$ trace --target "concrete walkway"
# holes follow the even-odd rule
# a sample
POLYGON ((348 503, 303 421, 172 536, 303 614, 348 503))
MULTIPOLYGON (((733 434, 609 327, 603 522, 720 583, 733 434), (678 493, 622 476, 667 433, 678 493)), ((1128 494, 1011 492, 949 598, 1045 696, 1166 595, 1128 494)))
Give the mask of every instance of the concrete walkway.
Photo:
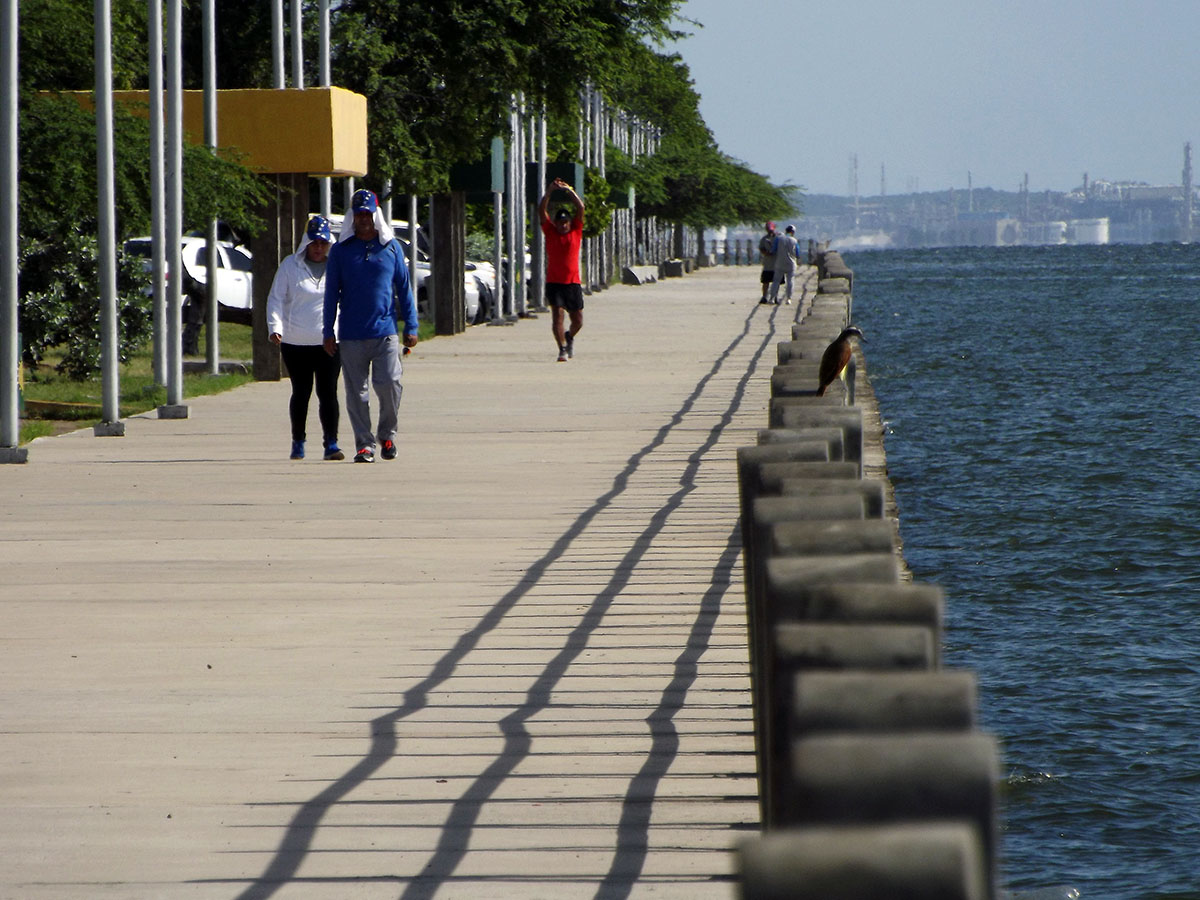
POLYGON ((766 424, 771 366, 798 308, 758 306, 758 268, 718 268, 643 287, 616 287, 590 297, 574 360, 559 365, 547 317, 423 343, 406 364, 399 460, 365 465, 288 460, 287 383, 255 384, 218 397, 190 399, 188 420, 130 417, 125 438, 95 438, 89 430, 33 442, 28 463, 0 469, 0 898, 602 898, 731 898, 735 892, 731 847, 757 830, 734 456, 766 424))

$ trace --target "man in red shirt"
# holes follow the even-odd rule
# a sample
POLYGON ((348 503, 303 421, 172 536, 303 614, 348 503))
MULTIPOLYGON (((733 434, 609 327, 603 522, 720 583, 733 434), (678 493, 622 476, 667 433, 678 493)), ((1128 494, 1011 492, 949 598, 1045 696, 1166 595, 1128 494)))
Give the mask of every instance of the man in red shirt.
POLYGON ((545 298, 552 311, 552 331, 559 349, 558 362, 564 362, 573 356, 573 339, 582 328, 584 307, 579 261, 584 219, 584 203, 572 187, 557 177, 541 199, 539 209, 541 227, 545 237, 547 262, 545 298), (550 196, 558 188, 567 193, 575 208, 574 215, 564 207, 559 208, 552 219, 549 213, 550 196), (570 328, 564 331, 564 309, 569 314, 570 328))

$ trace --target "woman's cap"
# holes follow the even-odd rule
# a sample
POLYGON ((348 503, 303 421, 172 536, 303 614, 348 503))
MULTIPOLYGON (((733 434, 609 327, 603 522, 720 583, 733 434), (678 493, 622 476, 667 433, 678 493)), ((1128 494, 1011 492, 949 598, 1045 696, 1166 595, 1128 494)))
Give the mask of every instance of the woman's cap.
POLYGON ((315 215, 309 221, 306 228, 306 235, 311 240, 322 240, 328 242, 332 242, 332 231, 328 219, 321 215, 315 215))

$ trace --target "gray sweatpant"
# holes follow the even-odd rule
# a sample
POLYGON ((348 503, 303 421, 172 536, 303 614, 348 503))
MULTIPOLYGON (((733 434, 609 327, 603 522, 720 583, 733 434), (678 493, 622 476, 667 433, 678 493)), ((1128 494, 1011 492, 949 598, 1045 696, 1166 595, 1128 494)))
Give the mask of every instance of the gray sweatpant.
POLYGON ((400 351, 401 342, 397 334, 386 337, 339 342, 345 388, 346 411, 353 430, 356 450, 368 447, 375 448, 377 441, 394 440, 397 432, 399 407, 402 395, 400 351), (368 379, 379 400, 378 429, 372 434, 369 400, 368 379))

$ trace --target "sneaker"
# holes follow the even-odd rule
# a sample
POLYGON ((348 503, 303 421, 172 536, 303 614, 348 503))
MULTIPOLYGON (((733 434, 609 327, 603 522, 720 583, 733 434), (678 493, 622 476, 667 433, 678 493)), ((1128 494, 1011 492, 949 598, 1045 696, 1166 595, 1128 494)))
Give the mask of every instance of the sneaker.
POLYGON ((291 450, 290 459, 294 460, 303 459, 305 456, 305 441, 293 441, 291 450))
POLYGON ((559 354, 557 358, 557 362, 564 362, 568 360, 567 350, 565 346, 560 347, 559 354))
POLYGON ((336 442, 331 442, 325 446, 324 459, 328 461, 338 460, 339 461, 345 458, 342 450, 337 446, 336 442))
POLYGON ((566 336, 566 354, 569 359, 573 357, 573 336, 568 333, 566 336))
POLYGON ((396 458, 397 454, 397 449, 395 443, 391 440, 383 440, 381 446, 381 457, 386 460, 391 460, 396 458))
POLYGON ((368 446, 360 448, 355 455, 354 462, 359 463, 374 463, 374 453, 372 448, 368 446))
POLYGON ((791 298, 787 298, 785 301, 785 302, 787 305, 791 305, 792 304, 792 300, 791 298))
POLYGON ((760 299, 759 303, 762 304, 769 304, 769 302, 768 298, 764 296, 760 299))

